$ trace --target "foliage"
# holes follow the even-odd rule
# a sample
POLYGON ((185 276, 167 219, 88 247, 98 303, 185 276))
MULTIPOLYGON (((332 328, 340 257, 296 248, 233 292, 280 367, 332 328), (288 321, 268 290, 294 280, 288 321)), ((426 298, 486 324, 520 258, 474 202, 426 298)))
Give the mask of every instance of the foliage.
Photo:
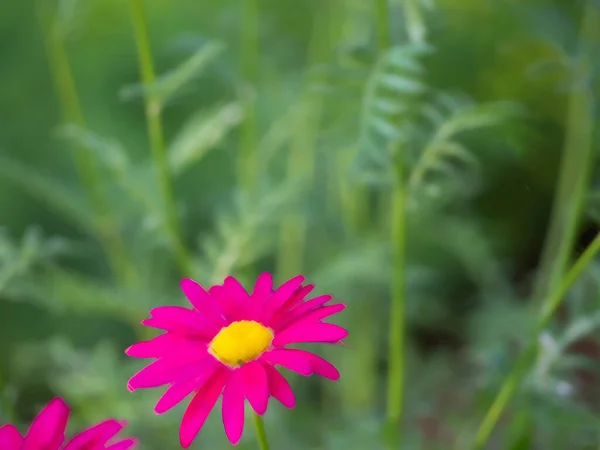
MULTIPOLYGON (((248 287, 259 271, 275 271, 283 255, 296 261, 319 292, 329 292, 350 305, 341 320, 351 330, 347 348, 326 354, 342 369, 340 384, 290 376, 299 404, 293 412, 270 411, 265 422, 274 448, 379 449, 385 380, 390 283, 395 275, 391 261, 389 195, 399 173, 406 189, 407 261, 406 278, 408 353, 404 448, 468 448, 479 421, 535 326, 539 308, 528 299, 560 165, 557 161, 570 124, 563 112, 566 99, 576 88, 570 78, 579 59, 571 55, 580 17, 571 5, 541 0, 529 7, 468 0, 432 5, 425 1, 392 2, 389 20, 403 33, 384 53, 373 48, 374 18, 362 2, 264 2, 260 11, 259 79, 249 87, 240 70, 237 38, 243 21, 238 2, 147 2, 152 45, 160 74, 151 86, 138 83, 135 48, 122 2, 93 0, 89 2, 59 1, 56 8, 41 4, 42 24, 52 23, 69 62, 52 87, 40 43, 18 25, 20 17, 37 20, 25 5, 6 6, 0 20, 10 39, 1 51, 10 69, 0 75, 0 98, 13 112, 0 131, 0 226, 0 355, 0 419, 26 424, 37 407, 53 395, 63 395, 74 408, 75 427, 111 416, 127 419, 146 450, 178 448, 177 429, 181 408, 157 418, 152 411, 157 392, 127 393, 126 381, 141 365, 124 357, 123 351, 133 340, 149 338, 138 324, 154 305, 184 303, 177 284, 182 275, 148 145, 141 107, 144 97, 163 115, 168 165, 183 226, 182 241, 191 255, 193 278, 208 286, 233 273, 248 287), (241 149, 239 136, 249 117, 256 119, 259 188, 252 192, 242 188, 235 169, 241 149), (86 121, 59 119, 55 103, 67 78, 73 77, 86 121), (562 90, 530 76, 548 75, 548 52, 560 66, 562 90), (95 182, 71 169, 71 157, 91 160, 95 182), (528 44, 525 57, 504 48, 541 39, 545 50, 528 44), (299 232, 306 235, 300 249, 289 245, 299 232), (565 31, 554 37, 557 17, 565 31), (537 20, 523 24, 524 14, 537 20), (549 38, 564 38, 559 46, 549 38)), ((493 440, 504 449, 517 427, 509 420, 526 410, 533 417, 536 449, 591 448, 598 443, 599 267, 595 262, 571 291, 563 312, 542 336, 538 358, 493 440)), ((228 449, 216 414, 195 445, 228 449)), ((597 192, 591 190, 585 214, 597 223, 597 192)), ((254 436, 248 431, 239 447, 255 448, 254 436)), ((582 240, 570 253, 579 253, 587 235, 579 229, 582 240)))

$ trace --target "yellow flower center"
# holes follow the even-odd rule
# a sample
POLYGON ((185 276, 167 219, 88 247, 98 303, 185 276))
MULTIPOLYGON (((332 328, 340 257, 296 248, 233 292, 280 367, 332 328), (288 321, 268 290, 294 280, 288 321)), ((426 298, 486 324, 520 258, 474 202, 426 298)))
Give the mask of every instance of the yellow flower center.
POLYGON ((269 348, 274 336, 272 330, 255 321, 241 320, 243 321, 232 322, 229 326, 222 328, 209 344, 208 351, 217 359, 223 363, 233 367, 237 367, 256 359, 265 351, 269 348))

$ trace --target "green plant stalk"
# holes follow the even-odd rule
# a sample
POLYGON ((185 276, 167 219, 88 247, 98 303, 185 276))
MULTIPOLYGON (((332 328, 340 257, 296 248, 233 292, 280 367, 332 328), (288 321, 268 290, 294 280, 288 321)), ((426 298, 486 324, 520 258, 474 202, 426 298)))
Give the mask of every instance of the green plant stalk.
MULTIPOLYGON (((594 165, 595 156, 592 143, 594 114, 593 113, 593 93, 588 81, 591 75, 591 55, 587 45, 594 41, 592 34, 596 32, 597 25, 600 21, 599 9, 588 2, 582 18, 579 41, 579 59, 575 64, 573 75, 575 87, 569 95, 568 104, 566 134, 557 189, 549 227, 546 237, 540 267, 533 294, 533 301, 540 302, 558 288, 568 267, 581 221, 583 217, 586 195, 589 190, 591 179, 591 169, 594 165)), ((525 408, 519 414, 522 420, 515 423, 515 446, 532 439, 534 426, 530 411, 525 408)))
MULTIPOLYGON (((330 183, 328 190, 328 209, 331 216, 342 215, 345 232, 348 237, 355 237, 364 228, 369 216, 369 191, 363 186, 357 185, 351 178, 350 173, 356 153, 353 149, 349 148, 338 152, 329 162, 333 176, 329 177, 330 183)), ((368 35, 365 31, 371 24, 371 14, 375 12, 371 6, 362 0, 346 0, 342 2, 337 16, 338 26, 338 33, 340 37, 345 37, 346 44, 351 45, 366 39, 368 35)), ((387 10, 387 1, 378 1, 376 12, 387 10)))
MULTIPOLYGON (((370 214, 369 209, 370 197, 370 191, 367 187, 358 185, 351 185, 346 175, 352 164, 353 154, 343 155, 338 165, 341 169, 341 176, 339 182, 339 193, 346 224, 348 224, 348 232, 351 236, 359 234, 368 227, 370 214)), ((377 65, 383 64, 382 55, 388 50, 391 45, 390 23, 389 0, 377 0, 376 11, 377 42, 379 54, 377 65)), ((389 201, 389 195, 383 194, 375 199, 377 209, 382 217, 387 217, 389 201)), ((363 105, 367 104, 375 89, 375 81, 371 76, 366 83, 363 105)), ((364 116, 365 111, 361 112, 364 116)))
POLYGON ((386 51, 391 45, 390 18, 389 4, 389 0, 377 0, 377 9, 376 13, 377 27, 378 47, 380 52, 386 51))
MULTIPOLYGON (((297 135, 293 143, 288 160, 288 173, 287 178, 291 180, 297 180, 301 185, 305 194, 310 194, 310 188, 314 178, 315 154, 314 141, 317 130, 320 113, 319 105, 308 99, 299 106, 304 110, 296 126, 297 135)), ((279 237, 280 241, 279 252, 277 259, 277 276, 283 280, 301 273, 303 269, 308 223, 306 216, 300 212, 296 212, 283 219, 279 237)))
MULTIPOLYGON (((355 190, 348 179, 348 175, 354 155, 350 148, 332 154, 326 161, 333 175, 328 177, 327 196, 327 210, 331 217, 338 218, 340 214, 344 216, 344 223, 347 227, 348 235, 355 228, 353 224, 357 214, 355 210, 359 203, 353 194, 355 190)), ((370 15, 373 8, 362 0, 340 0, 335 15, 336 20, 330 20, 330 26, 336 28, 332 30, 331 41, 337 45, 353 45, 357 42, 364 42, 370 32, 369 27, 371 20, 370 15)))
POLYGON ((388 365, 387 407, 386 412, 389 429, 397 431, 391 435, 390 448, 394 449, 399 447, 396 441, 397 432, 401 429, 402 421, 404 397, 405 351, 405 284, 406 230, 405 213, 406 193, 402 171, 399 171, 391 198, 391 241, 393 274, 391 300, 388 344, 389 348, 388 365))
MULTIPOLYGON (((379 315, 372 307, 371 302, 364 300, 355 303, 346 320, 350 326, 354 325, 351 340, 354 357, 350 358, 342 358, 339 363, 339 371, 344 374, 343 380, 335 385, 340 392, 339 408, 343 413, 348 415, 348 420, 358 417, 363 417, 374 412, 375 400, 377 396, 379 375, 377 368, 380 346, 378 345, 380 332, 379 315)), ((369 299, 368 294, 364 298, 369 299)))
POLYGON ((259 47, 260 35, 259 31, 260 5, 259 0, 243 0, 243 19, 241 35, 241 72, 244 84, 242 93, 243 101, 246 111, 246 117, 241 127, 240 154, 238 161, 238 169, 239 185, 242 190, 249 193, 255 193, 260 179, 260 159, 258 149, 258 127, 255 100, 255 91, 258 80, 259 58, 259 47))
POLYGON ((541 301, 559 285, 569 264, 578 228, 582 219, 586 195, 589 189, 594 156, 592 141, 594 124, 593 103, 594 94, 588 80, 591 76, 592 57, 586 44, 591 41, 593 33, 598 33, 597 26, 600 21, 600 9, 589 0, 583 18, 580 34, 580 52, 579 59, 575 64, 573 76, 575 86, 569 97, 568 104, 566 135, 556 197, 552 210, 550 226, 547 234, 538 277, 534 292, 534 300, 541 301))
POLYGON ((505 380, 499 392, 484 418, 477 432, 471 450, 477 450, 483 449, 489 438, 493 429, 509 401, 520 386, 537 357, 539 349, 538 339, 540 334, 546 329, 551 319, 570 289, 578 278, 589 265, 600 250, 600 234, 598 234, 593 241, 577 260, 561 281, 560 285, 547 299, 542 308, 536 330, 532 339, 525 352, 521 355, 512 371, 505 380))
MULTIPOLYGON (((164 210, 166 226, 180 270, 186 275, 192 275, 193 271, 191 258, 183 242, 179 217, 172 185, 172 176, 168 164, 166 153, 166 148, 161 116, 162 105, 151 92, 146 91, 145 100, 145 110, 147 121, 148 133, 153 160, 158 179, 164 210)), ((139 62, 141 76, 143 84, 147 88, 155 82, 156 78, 153 58, 151 50, 148 29, 145 16, 143 0, 131 0, 131 11, 139 62)))
MULTIPOLYGON (((287 179, 297 181, 304 195, 311 195, 312 191, 317 153, 317 140, 323 109, 322 97, 316 93, 310 91, 308 86, 304 86, 300 101, 299 112, 294 128, 294 135, 288 159, 287 179)), ((303 271, 308 224, 307 216, 301 212, 291 214, 283 220, 279 238, 279 245, 277 261, 277 275, 282 279, 297 275, 303 271)), ((332 38, 330 34, 330 17, 334 17, 335 1, 331 1, 322 15, 317 13, 309 46, 309 64, 326 60, 329 56, 330 45, 332 38)))
MULTIPOLYGON (((401 428, 402 422, 404 398, 405 348, 405 278, 406 238, 405 207, 406 193, 403 170, 398 170, 393 190, 389 198, 391 213, 391 241, 393 274, 391 298, 388 344, 388 370, 386 416, 390 433, 388 445, 392 449, 398 448, 398 432, 401 428)), ((381 55, 392 46, 390 27, 390 14, 388 0, 378 0, 377 9, 378 47, 381 55)))
MULTIPOLYGON (((112 272, 116 279, 124 283, 136 283, 138 278, 137 271, 132 263, 118 229, 114 216, 101 191, 101 177, 98 171, 93 158, 85 149, 74 149, 73 155, 79 178, 90 198, 99 220, 103 215, 102 226, 98 226, 98 239, 102 245, 112 272)), ((63 36, 52 14, 46 11, 40 11, 40 17, 42 25, 45 45, 54 86, 59 100, 64 121, 85 128, 86 124, 63 36)))
POLYGON ((404 0, 404 11, 406 28, 408 36, 410 42, 415 43, 421 43, 425 41, 427 30, 423 19, 419 0, 404 0))
POLYGON ((359 185, 350 179, 349 173, 353 163, 356 152, 347 152, 339 157, 337 164, 338 175, 337 176, 339 196, 347 235, 352 238, 355 238, 367 229, 369 225, 370 214, 370 190, 365 186, 359 185))
POLYGON ((267 438, 263 420, 261 416, 255 413, 254 418, 254 422, 255 426, 260 449, 263 450, 269 450, 269 446, 267 438))
MULTIPOLYGON (((389 0, 377 0, 377 12, 376 16, 377 24, 378 47, 380 59, 383 54, 392 46, 392 42, 390 25, 391 19, 389 0)), ((392 200, 390 192, 379 192, 375 202, 380 220, 381 232, 386 233, 387 227, 387 221, 389 205, 392 200)), ((368 204, 368 192, 360 192, 357 197, 358 200, 368 204)), ((373 83, 369 82, 368 90, 373 92, 374 88, 373 83)), ((365 220, 360 218, 357 220, 365 220)))

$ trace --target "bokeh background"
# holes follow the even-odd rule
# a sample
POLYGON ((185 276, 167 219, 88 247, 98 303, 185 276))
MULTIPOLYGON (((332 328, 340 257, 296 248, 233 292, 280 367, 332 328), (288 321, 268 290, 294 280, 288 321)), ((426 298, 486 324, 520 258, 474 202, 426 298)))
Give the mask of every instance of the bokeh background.
MULTIPOLYGON (((596 234, 600 195, 596 187, 598 71, 600 58, 600 3, 594 0, 390 0, 388 12, 380 15, 375 0, 127 0, 7 0, 0 7, 0 420, 25 428, 40 407, 54 396, 63 396, 72 407, 72 431, 110 416, 125 419, 144 450, 176 449, 182 406, 160 417, 152 411, 160 390, 128 393, 125 382, 144 362, 128 360, 122 351, 133 342, 153 335, 138 324, 153 306, 185 303, 177 282, 186 274, 206 285, 219 283, 230 273, 249 287, 260 271, 272 271, 279 283, 301 272, 323 292, 350 305, 337 321, 351 330, 345 347, 318 348, 342 370, 339 383, 288 374, 298 396, 298 407, 290 412, 274 402, 265 419, 273 448, 371 450, 381 448, 388 357, 387 331, 392 283, 405 278, 407 355, 404 368, 406 391, 402 449, 464 449, 509 369, 531 335, 542 300, 557 288, 569 264, 596 234), (157 77, 152 83, 141 83, 135 25, 142 5, 157 77), (393 235, 406 230, 406 248, 395 253, 393 235), (403 193, 405 213, 395 221, 398 190, 403 193), (165 142, 148 132, 147 110, 153 133, 162 128, 165 142)), ((597 449, 600 445, 600 392, 597 378, 600 264, 594 261, 576 283, 558 317, 541 337, 539 358, 488 444, 491 449, 597 449)), ((197 439, 194 448, 229 449, 217 411, 197 439)), ((250 422, 240 448, 257 448, 250 422)))

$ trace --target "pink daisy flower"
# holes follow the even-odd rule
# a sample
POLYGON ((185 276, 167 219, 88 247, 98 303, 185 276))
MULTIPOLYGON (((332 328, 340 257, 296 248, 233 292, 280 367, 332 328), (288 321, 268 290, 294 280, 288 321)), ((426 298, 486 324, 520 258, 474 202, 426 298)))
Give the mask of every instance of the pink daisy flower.
POLYGON ((138 442, 130 437, 120 441, 113 439, 121 430, 125 426, 125 422, 120 422, 112 419, 93 426, 75 436, 65 444, 65 434, 69 413, 69 408, 62 399, 56 398, 43 408, 34 420, 24 438, 13 425, 9 424, 0 427, 0 449, 5 450, 127 450, 133 448, 138 442))
POLYGON ((303 350, 286 348, 290 344, 315 342, 338 343, 347 336, 347 331, 340 326, 323 322, 324 319, 343 310, 344 304, 325 305, 333 297, 326 295, 304 300, 314 286, 302 286, 305 277, 297 276, 273 291, 272 275, 264 272, 257 280, 252 293, 248 294, 236 279, 227 276, 222 285, 213 286, 207 291, 191 279, 183 279, 180 286, 193 307, 164 306, 150 310, 151 318, 142 321, 144 325, 167 331, 151 340, 135 344, 126 350, 127 355, 138 358, 156 358, 156 360, 132 377, 127 385, 130 390, 156 387, 168 384, 168 388, 155 407, 156 414, 164 413, 185 399, 190 393, 194 395, 183 416, 180 429, 180 442, 185 449, 192 443, 218 399, 222 396, 222 418, 227 437, 235 446, 240 440, 244 425, 244 405, 246 399, 257 414, 262 415, 266 412, 269 398, 273 397, 290 409, 295 406, 295 397, 289 384, 274 366, 282 366, 305 376, 316 374, 332 380, 339 380, 339 373, 333 365, 315 354, 303 350))

